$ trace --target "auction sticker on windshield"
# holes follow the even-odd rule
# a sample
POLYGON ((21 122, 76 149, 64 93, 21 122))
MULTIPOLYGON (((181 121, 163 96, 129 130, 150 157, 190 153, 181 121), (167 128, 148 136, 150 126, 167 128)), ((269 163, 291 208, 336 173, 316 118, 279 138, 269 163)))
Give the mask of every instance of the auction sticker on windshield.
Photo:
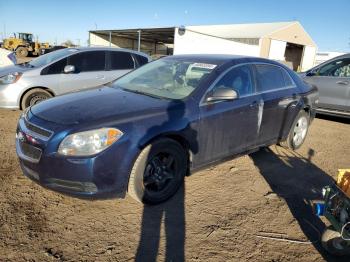
POLYGON ((200 68, 207 69, 211 70, 215 68, 217 65, 213 64, 201 63, 194 63, 193 66, 194 67, 200 68))

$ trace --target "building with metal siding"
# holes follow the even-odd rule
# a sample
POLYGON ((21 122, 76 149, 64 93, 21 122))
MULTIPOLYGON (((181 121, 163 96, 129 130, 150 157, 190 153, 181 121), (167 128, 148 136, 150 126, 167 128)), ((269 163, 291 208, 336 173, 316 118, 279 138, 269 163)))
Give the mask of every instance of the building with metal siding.
POLYGON ((89 32, 89 37, 90 45, 95 46, 113 46, 143 51, 151 55, 193 54, 206 53, 247 55, 252 56, 258 56, 280 61, 284 63, 296 71, 304 71, 312 67, 314 64, 317 47, 315 43, 299 22, 295 21, 291 22, 266 23, 244 24, 212 25, 177 27, 149 28, 124 29, 102 30, 94 30, 89 32))

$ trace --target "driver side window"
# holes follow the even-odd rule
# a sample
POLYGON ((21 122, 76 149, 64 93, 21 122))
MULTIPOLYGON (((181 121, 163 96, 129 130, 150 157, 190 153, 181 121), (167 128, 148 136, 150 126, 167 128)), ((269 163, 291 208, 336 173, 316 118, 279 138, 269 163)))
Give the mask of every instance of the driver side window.
POLYGON ((48 66, 44 69, 42 70, 41 75, 59 74, 63 73, 64 69, 64 68, 67 64, 67 58, 64 58, 48 66))
POLYGON ((243 66, 239 66, 232 69, 228 72, 218 81, 213 89, 214 90, 221 88, 230 88, 236 91, 240 97, 249 95, 253 93, 254 92, 253 88, 251 72, 250 67, 247 65, 241 65, 243 66))
POLYGON ((323 76, 342 77, 350 77, 350 59, 341 59, 343 60, 338 60, 325 65, 319 69, 317 76, 323 76))

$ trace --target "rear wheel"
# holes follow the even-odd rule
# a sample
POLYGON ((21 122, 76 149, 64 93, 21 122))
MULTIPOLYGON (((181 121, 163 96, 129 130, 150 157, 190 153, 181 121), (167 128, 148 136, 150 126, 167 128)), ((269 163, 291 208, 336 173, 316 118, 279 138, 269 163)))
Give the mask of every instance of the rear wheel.
POLYGON ((135 162, 130 175, 128 190, 129 195, 138 201, 147 204, 158 204, 168 199, 175 194, 183 182, 184 177, 187 171, 187 154, 181 145, 172 139, 161 139, 152 143, 143 149, 135 162))
POLYGON ((26 47, 18 47, 16 50, 16 56, 19 57, 27 57, 28 55, 28 51, 26 47))
POLYGON ((281 146, 292 149, 292 150, 296 150, 301 147, 305 140, 309 127, 310 118, 308 113, 303 110, 298 113, 298 114, 294 122, 286 140, 280 143, 281 146))
POLYGON ((323 232, 322 237, 322 245, 327 251, 328 252, 333 255, 340 256, 350 255, 350 248, 349 241, 345 241, 341 236, 339 232, 335 231, 333 227, 329 227, 323 232))
POLYGON ((52 97, 52 95, 47 91, 43 89, 39 88, 36 88, 31 90, 26 93, 25 94, 22 99, 21 106, 22 110, 23 110, 28 107, 36 104, 42 101, 52 97))

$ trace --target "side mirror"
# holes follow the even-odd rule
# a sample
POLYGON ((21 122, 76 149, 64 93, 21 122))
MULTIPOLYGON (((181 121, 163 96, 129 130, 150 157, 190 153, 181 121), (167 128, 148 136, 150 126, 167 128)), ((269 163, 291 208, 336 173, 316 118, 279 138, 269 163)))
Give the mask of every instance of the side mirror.
POLYGON ((306 73, 306 76, 311 76, 309 77, 313 76, 316 76, 317 74, 317 70, 315 69, 313 70, 311 70, 306 73))
POLYGON ((222 101, 227 101, 234 100, 238 98, 238 93, 234 90, 230 88, 217 88, 219 89, 215 89, 206 99, 207 102, 222 101))
POLYGON ((73 65, 66 65, 64 68, 64 73, 67 74, 74 73, 75 71, 75 66, 73 65))

